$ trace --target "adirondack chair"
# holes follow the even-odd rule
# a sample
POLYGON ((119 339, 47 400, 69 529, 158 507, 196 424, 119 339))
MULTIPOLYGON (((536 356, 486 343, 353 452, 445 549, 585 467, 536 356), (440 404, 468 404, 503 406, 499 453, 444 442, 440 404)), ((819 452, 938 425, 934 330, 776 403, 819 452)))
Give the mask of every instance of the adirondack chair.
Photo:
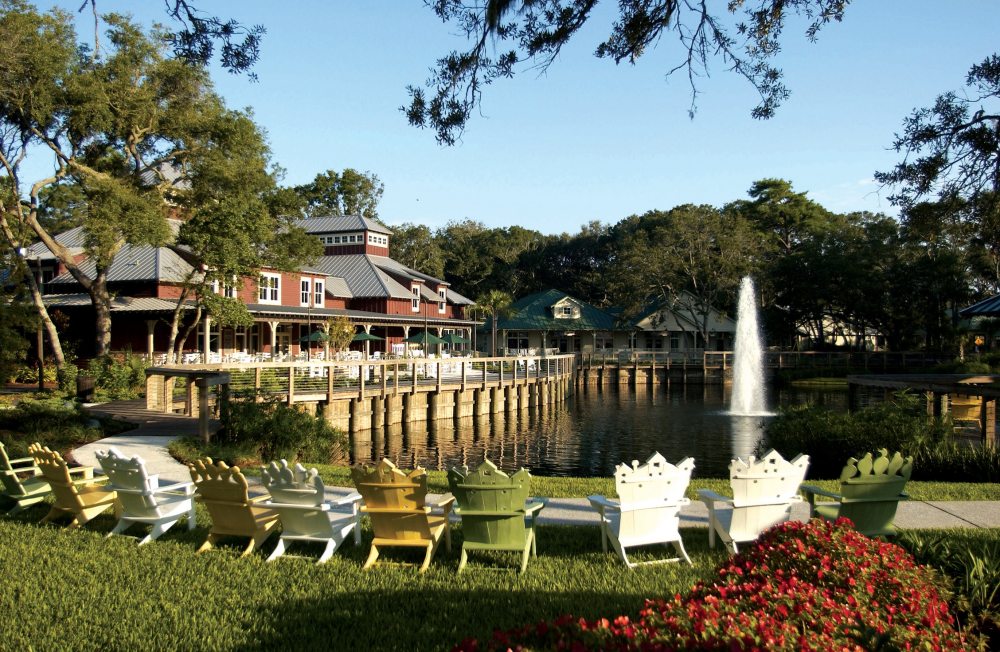
POLYGON ((359 504, 361 500, 360 494, 355 493, 335 501, 325 502, 325 486, 315 467, 308 471, 299 463, 291 469, 285 459, 262 467, 262 479, 271 496, 271 500, 263 504, 278 512, 282 530, 278 544, 267 561, 272 561, 283 555, 292 541, 323 542, 326 546, 317 563, 325 563, 352 532, 355 546, 361 543, 359 504), (332 507, 350 506, 351 513, 333 512, 332 507))
POLYGON ((693 458, 687 457, 674 466, 658 453, 654 453, 642 466, 635 459, 630 466, 621 463, 616 467, 615 478, 618 501, 613 501, 601 495, 588 496, 591 506, 598 511, 601 521, 602 548, 606 553, 609 541, 625 564, 631 569, 640 564, 629 560, 626 548, 671 543, 678 553, 678 557, 640 562, 644 564, 685 561, 691 564, 679 532, 679 514, 681 507, 691 503, 684 495, 695 465, 693 458))
POLYGON ((800 487, 810 506, 811 515, 834 521, 837 517, 845 517, 851 520, 858 531, 869 536, 891 536, 897 533, 893 524, 899 501, 909 498, 903 490, 912 472, 913 456, 903 457, 899 451, 890 456, 886 449, 879 449, 877 459, 869 452, 862 459, 850 458, 842 471, 840 493, 828 492, 814 486, 804 485, 800 487), (816 495, 831 498, 834 502, 816 502, 816 495))
POLYGON ((10 459, 7 454, 5 446, 0 442, 0 481, 4 487, 2 495, 15 503, 14 507, 8 511, 6 515, 15 515, 27 507, 43 501, 51 492, 51 487, 45 479, 31 457, 10 459))
POLYGON ((790 518, 792 504, 801 501, 798 491, 809 465, 809 456, 800 454, 790 462, 771 449, 760 460, 751 455, 747 462, 738 457, 730 462, 730 480, 733 496, 728 498, 710 490, 698 490, 699 500, 705 503, 709 511, 709 545, 714 548, 717 534, 731 554, 738 553, 738 545, 755 540, 763 531, 790 518))
POLYGON ((455 499, 450 495, 445 495, 434 505, 426 505, 427 480, 426 471, 420 467, 406 474, 386 459, 382 459, 375 467, 363 465, 352 468, 352 480, 365 501, 361 511, 370 517, 374 532, 370 554, 363 567, 367 569, 374 565, 383 547, 418 547, 427 550, 419 572, 424 572, 428 567, 443 536, 447 551, 451 550, 450 530, 448 526, 448 518, 455 499), (444 513, 438 514, 432 513, 432 507, 438 507, 444 513))
POLYGON ((209 457, 187 464, 198 494, 208 509, 212 520, 212 526, 206 540, 198 550, 199 554, 210 550, 220 538, 230 536, 249 537, 250 541, 241 556, 248 556, 266 540, 279 523, 277 511, 260 504, 270 497, 263 495, 251 498, 248 493, 248 483, 238 466, 230 467, 223 461, 216 463, 209 457))
POLYGON ((40 523, 45 523, 61 515, 70 514, 73 518, 66 528, 74 529, 83 525, 110 508, 117 508, 117 495, 115 491, 102 485, 106 478, 94 479, 92 467, 81 467, 71 470, 59 452, 48 449, 35 442, 28 449, 42 475, 50 485, 55 500, 52 508, 40 523), (74 479, 73 475, 80 475, 79 479, 74 479))
POLYGON ((536 518, 546 503, 541 499, 529 499, 530 473, 523 468, 510 477, 501 471, 489 460, 485 460, 471 473, 467 467, 453 468, 448 473, 449 486, 457 501, 456 512, 462 519, 464 538, 458 572, 462 572, 467 563, 469 552, 473 550, 496 550, 521 552, 520 572, 525 573, 530 554, 536 556, 536 518))
POLYGON ((144 460, 138 456, 127 458, 112 446, 107 451, 101 450, 95 453, 97 460, 110 481, 109 487, 115 490, 122 507, 122 513, 118 522, 107 537, 121 533, 134 524, 152 525, 150 532, 138 541, 140 546, 156 539, 173 526, 182 516, 187 515, 188 530, 193 530, 196 523, 193 497, 194 483, 188 482, 160 485, 158 475, 148 475, 144 460))

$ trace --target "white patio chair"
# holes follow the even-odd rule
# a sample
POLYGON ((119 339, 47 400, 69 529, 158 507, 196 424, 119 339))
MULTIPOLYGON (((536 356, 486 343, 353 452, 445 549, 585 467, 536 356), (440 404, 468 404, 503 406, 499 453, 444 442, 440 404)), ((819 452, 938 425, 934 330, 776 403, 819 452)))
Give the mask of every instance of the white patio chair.
POLYGON ((620 464, 616 467, 615 480, 619 501, 613 501, 599 495, 588 496, 591 506, 599 512, 601 521, 602 549, 606 552, 609 541, 628 568, 632 568, 639 564, 628 559, 626 548, 672 543, 679 557, 639 562, 644 564, 685 561, 691 564, 679 532, 679 511, 691 501, 684 496, 695 464, 693 458, 687 457, 676 465, 670 464, 660 453, 654 453, 642 466, 635 460, 631 466, 620 464))

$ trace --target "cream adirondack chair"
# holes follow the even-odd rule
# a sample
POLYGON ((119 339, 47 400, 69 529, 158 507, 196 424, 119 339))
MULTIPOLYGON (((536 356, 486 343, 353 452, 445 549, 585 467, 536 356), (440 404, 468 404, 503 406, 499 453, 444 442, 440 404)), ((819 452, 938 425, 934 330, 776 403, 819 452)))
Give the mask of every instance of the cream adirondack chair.
POLYGON ((58 452, 34 443, 28 449, 42 475, 50 485, 54 498, 53 506, 40 523, 45 523, 57 517, 68 514, 73 515, 73 519, 66 528, 73 529, 82 526, 100 514, 113 507, 117 508, 117 496, 115 491, 102 485, 106 478, 94 479, 92 467, 79 467, 71 470, 66 462, 58 452), (73 479, 73 475, 81 475, 79 479, 73 479))
POLYGON ((325 548, 317 563, 325 563, 352 532, 355 546, 361 543, 359 505, 362 495, 355 493, 331 502, 325 501, 325 486, 315 467, 307 471, 300 463, 291 468, 283 458, 262 468, 262 480, 272 499, 264 504, 278 512, 282 528, 279 542, 267 561, 272 561, 283 555, 292 541, 316 542, 325 543, 325 548), (332 511, 333 507, 350 507, 350 513, 332 511))
POLYGON ((406 474, 384 458, 374 467, 363 465, 352 468, 352 478, 364 501, 362 512, 370 517, 374 532, 374 536, 369 556, 364 565, 365 570, 374 565, 382 547, 418 547, 427 550, 419 572, 424 572, 428 567, 443 537, 448 551, 452 550, 448 518, 455 499, 448 493, 432 506, 426 505, 427 482, 426 471, 420 467, 406 474), (443 513, 433 515, 432 507, 440 508, 443 513))
POLYGON ((196 523, 193 497, 194 487, 192 481, 160 485, 158 475, 148 475, 144 460, 138 456, 127 458, 112 446, 107 451, 101 450, 95 453, 97 460, 110 481, 109 487, 115 490, 122 507, 121 518, 107 537, 121 533, 134 524, 152 525, 150 532, 138 542, 140 546, 156 539, 169 529, 183 516, 187 516, 188 529, 193 530, 196 523))
POLYGON ((789 519, 793 503, 803 501, 797 492, 809 466, 809 456, 800 454, 790 462, 771 449, 760 460, 751 455, 747 462, 738 457, 730 462, 730 481, 733 497, 726 497, 709 490, 698 490, 698 498, 707 505, 709 513, 709 545, 714 548, 717 534, 731 554, 737 554, 738 544, 754 541, 764 530, 789 519))
POLYGON ((199 554, 210 550, 218 540, 226 536, 249 537, 250 541, 241 556, 249 555, 266 540, 279 524, 278 512, 260 504, 270 497, 265 495, 249 497, 247 479, 237 466, 230 467, 223 461, 216 463, 209 457, 187 464, 198 494, 208 509, 212 520, 212 526, 206 540, 198 550, 199 554))
POLYGON ((27 507, 43 501, 51 492, 51 487, 41 474, 32 457, 9 459, 4 445, 0 442, 0 481, 4 487, 2 495, 15 503, 14 507, 8 511, 6 515, 15 515, 27 507))
POLYGON ((599 495, 588 496, 591 506, 599 512, 601 521, 602 548, 606 553, 609 541, 629 569, 641 564, 672 562, 684 560, 691 564, 679 532, 679 511, 691 501, 684 496, 695 464, 693 458, 686 458, 674 466, 658 453, 654 453, 642 466, 635 459, 630 466, 621 463, 616 467, 615 479, 618 502, 599 495), (680 556, 637 563, 629 560, 626 548, 672 543, 680 556))

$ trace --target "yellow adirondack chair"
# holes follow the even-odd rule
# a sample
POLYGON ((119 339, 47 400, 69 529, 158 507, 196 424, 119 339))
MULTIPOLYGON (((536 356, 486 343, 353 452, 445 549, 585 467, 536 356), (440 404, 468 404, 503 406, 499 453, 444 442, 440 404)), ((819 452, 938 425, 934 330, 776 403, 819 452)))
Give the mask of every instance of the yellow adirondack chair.
POLYGON ((13 501, 15 505, 6 515, 14 515, 31 505, 41 502, 52 492, 48 483, 41 474, 32 457, 9 459, 4 445, 0 442, 0 481, 4 487, 1 495, 13 501))
POLYGON ((364 565, 365 570, 374 565, 382 547, 418 547, 427 550, 419 572, 423 572, 428 568, 443 535, 447 551, 451 550, 450 530, 448 526, 448 518, 455 498, 447 493, 434 506, 444 511, 440 514, 432 514, 432 506, 426 505, 427 481, 426 470, 419 468, 405 474, 388 460, 383 459, 374 467, 363 465, 352 468, 352 478, 364 502, 362 511, 370 517, 374 533, 370 554, 364 565))
POLYGON ((220 538, 230 536, 249 537, 250 541, 241 556, 249 555, 266 540, 279 524, 278 514, 275 510, 258 504, 269 499, 268 495, 249 497, 247 479, 237 466, 230 467, 223 461, 216 463, 207 457, 188 464, 189 470, 199 496, 209 510, 212 526, 206 540, 198 550, 199 554, 210 550, 220 538))
POLYGON ((34 443, 28 449, 42 475, 50 485, 55 500, 52 508, 40 523, 45 523, 57 517, 68 514, 74 517, 66 528, 73 529, 82 526, 100 514, 113 507, 118 509, 116 492, 103 486, 104 478, 94 479, 92 467, 80 467, 71 469, 58 452, 34 443), (74 480, 74 474, 83 476, 74 480))

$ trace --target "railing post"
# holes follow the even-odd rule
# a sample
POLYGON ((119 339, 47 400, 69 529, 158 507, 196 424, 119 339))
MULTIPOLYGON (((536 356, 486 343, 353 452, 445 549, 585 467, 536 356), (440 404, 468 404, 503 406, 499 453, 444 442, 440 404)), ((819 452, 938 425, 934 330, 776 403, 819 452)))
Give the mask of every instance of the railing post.
POLYGON ((295 363, 290 363, 287 368, 288 372, 288 393, 287 404, 291 406, 294 402, 294 387, 295 383, 294 376, 294 367, 291 365, 295 363))

